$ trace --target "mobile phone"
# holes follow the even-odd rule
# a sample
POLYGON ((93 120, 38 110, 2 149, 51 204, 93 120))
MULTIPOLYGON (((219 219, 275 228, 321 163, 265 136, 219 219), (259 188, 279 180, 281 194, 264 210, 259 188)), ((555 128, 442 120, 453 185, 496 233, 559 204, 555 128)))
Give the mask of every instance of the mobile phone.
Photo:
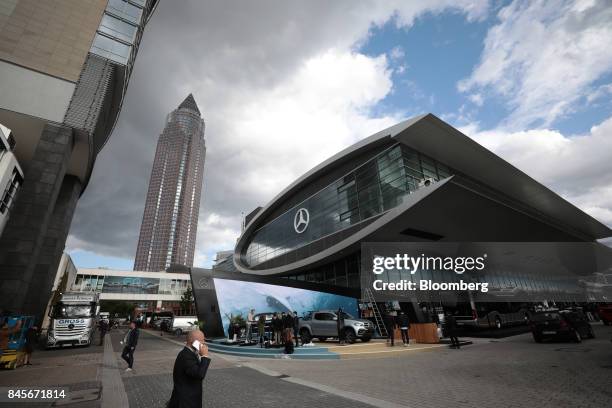
POLYGON ((194 348, 198 353, 200 350, 201 342, 200 344, 199 340, 195 340, 192 344, 192 348, 193 346, 194 348))

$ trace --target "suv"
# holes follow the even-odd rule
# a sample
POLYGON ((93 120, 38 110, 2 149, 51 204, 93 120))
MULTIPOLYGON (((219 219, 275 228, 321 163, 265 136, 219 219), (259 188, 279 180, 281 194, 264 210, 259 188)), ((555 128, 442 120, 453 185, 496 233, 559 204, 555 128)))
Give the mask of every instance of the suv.
POLYGON ((612 304, 600 304, 602 305, 598 305, 597 312, 604 325, 611 325, 612 323, 612 304))
MULTIPOLYGON (((299 323, 299 332, 301 339, 304 344, 309 343, 313 337, 323 341, 330 337, 338 337, 337 326, 337 312, 329 310, 322 310, 320 311, 314 311, 306 313, 299 323)), ((371 338, 374 332, 374 327, 373 323, 367 320, 357 319, 348 314, 343 312, 344 318, 344 334, 345 338, 348 343, 353 343, 359 338, 363 342, 368 342, 371 338)))
POLYGON ((593 330, 586 317, 581 311, 570 310, 552 311, 543 311, 532 313, 530 323, 534 340, 539 343, 548 338, 571 340, 580 343, 583 338, 595 338, 593 330))

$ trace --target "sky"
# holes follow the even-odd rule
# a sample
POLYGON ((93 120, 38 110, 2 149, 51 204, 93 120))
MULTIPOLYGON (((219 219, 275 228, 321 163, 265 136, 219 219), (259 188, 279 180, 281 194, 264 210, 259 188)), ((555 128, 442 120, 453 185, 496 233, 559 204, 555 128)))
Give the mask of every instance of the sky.
POLYGON ((322 161, 359 140, 400 121, 427 112, 435 114, 603 223, 612 226, 612 3, 606 0, 547 1, 449 0, 409 1, 340 0, 330 1, 181 1, 162 1, 146 29, 118 123, 111 138, 98 157, 90 182, 78 204, 66 247, 78 267, 132 269, 156 143, 166 117, 190 92, 194 95, 206 123, 206 160, 194 266, 209 267, 218 251, 232 249, 240 232, 242 214, 267 203, 291 182, 322 161))

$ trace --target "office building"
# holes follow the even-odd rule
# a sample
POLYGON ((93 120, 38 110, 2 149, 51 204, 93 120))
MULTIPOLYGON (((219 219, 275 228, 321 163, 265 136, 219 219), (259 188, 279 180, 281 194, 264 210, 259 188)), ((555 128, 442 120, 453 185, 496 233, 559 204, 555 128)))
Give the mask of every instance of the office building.
POLYGON ((145 271, 157 271, 166 270, 172 265, 193 266, 205 156, 206 151, 204 137, 205 125, 193 96, 190 94, 177 108, 168 115, 164 129, 159 137, 149 184, 135 260, 134 270, 145 271))
POLYGON ((14 0, 0 2, 0 123, 11 131, 15 144, 12 150, 23 170, 23 185, 12 199, 11 213, 0 238, 0 309, 41 316, 46 306, 50 289, 59 264, 77 201, 88 184, 97 156, 109 138, 119 115, 145 27, 156 8, 157 0, 60 0, 52 1, 14 0))

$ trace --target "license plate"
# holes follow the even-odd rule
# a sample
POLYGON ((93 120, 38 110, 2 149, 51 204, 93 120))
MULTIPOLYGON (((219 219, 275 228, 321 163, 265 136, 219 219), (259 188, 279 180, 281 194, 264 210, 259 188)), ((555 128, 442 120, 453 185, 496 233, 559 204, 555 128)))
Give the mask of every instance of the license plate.
POLYGON ((554 331, 543 331, 542 334, 556 334, 556 332, 554 331))

